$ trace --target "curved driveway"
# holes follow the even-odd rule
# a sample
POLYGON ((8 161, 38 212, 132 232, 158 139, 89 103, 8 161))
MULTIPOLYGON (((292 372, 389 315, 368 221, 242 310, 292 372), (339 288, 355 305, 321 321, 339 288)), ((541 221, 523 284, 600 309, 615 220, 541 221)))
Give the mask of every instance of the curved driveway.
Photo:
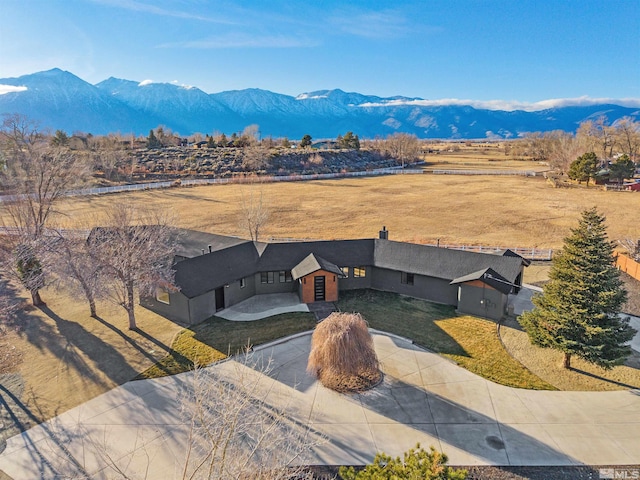
MULTIPOLYGON (((521 390, 498 385, 474 375, 439 356, 416 347, 407 341, 387 334, 375 333, 374 342, 385 375, 383 383, 371 391, 358 395, 341 395, 326 389, 305 374, 305 369, 310 347, 310 333, 259 349, 258 354, 272 356, 273 370, 264 380, 267 404, 287 405, 287 413, 293 419, 326 436, 328 441, 314 449, 307 464, 362 464, 370 462, 377 451, 397 455, 419 442, 425 447, 431 445, 446 452, 452 465, 492 464, 497 465, 626 465, 640 463, 640 391, 594 392, 557 392, 521 390)), ((131 471, 145 467, 151 457, 149 478, 172 478, 188 433, 181 425, 178 398, 191 373, 160 379, 130 382, 9 440, 0 458, 0 469, 16 479, 54 478, 54 470, 76 469, 98 477, 105 463, 105 455, 94 451, 93 446, 99 441, 107 446, 110 458, 128 462, 131 471)), ((220 372, 238 367, 229 361, 209 367, 220 372)))

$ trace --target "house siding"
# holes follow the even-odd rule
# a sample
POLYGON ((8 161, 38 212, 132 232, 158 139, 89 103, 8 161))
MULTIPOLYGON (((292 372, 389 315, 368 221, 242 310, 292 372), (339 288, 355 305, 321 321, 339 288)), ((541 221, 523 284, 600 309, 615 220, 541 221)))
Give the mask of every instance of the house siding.
POLYGON ((192 323, 189 314, 189 299, 180 292, 171 292, 169 295, 170 304, 160 302, 153 297, 140 297, 140 305, 150 310, 174 321, 188 324, 192 323))
POLYGON ((462 313, 478 316, 495 320, 499 320, 505 315, 508 301, 508 296, 479 281, 474 282, 470 282, 459 285, 459 300, 457 310, 462 313))
POLYGON ((215 290, 214 290, 189 300, 190 323, 193 324, 199 323, 214 315, 217 310, 215 299, 215 290))
MULTIPOLYGON (((350 290, 371 288, 372 282, 372 271, 373 267, 366 265, 364 265, 366 274, 365 277, 353 277, 353 267, 349 267, 349 276, 346 278, 339 278, 338 283, 339 289, 344 290, 350 290)), ((345 266, 344 262, 341 266, 345 266)))
POLYGON ((230 283, 228 288, 225 288, 225 302, 227 307, 236 304, 256 295, 255 274, 245 278, 245 287, 241 288, 240 285, 240 280, 230 283))
POLYGON ((279 275, 278 271, 274 271, 274 283, 261 283, 261 276, 260 272, 254 275, 253 277, 255 285, 255 294, 259 295, 262 294, 287 293, 296 292, 297 288, 297 285, 295 281, 289 282, 279 282, 279 275))
POLYGON ((325 301, 330 302, 334 302, 338 300, 338 282, 337 275, 331 272, 320 270, 299 279, 300 281, 300 296, 302 303, 311 303, 315 301, 315 293, 314 286, 315 278, 325 276, 325 301))
POLYGON ((457 305, 457 287, 450 285, 450 281, 414 274, 414 285, 401 284, 401 271, 379 268, 372 268, 372 283, 371 288, 405 295, 447 305, 457 305))

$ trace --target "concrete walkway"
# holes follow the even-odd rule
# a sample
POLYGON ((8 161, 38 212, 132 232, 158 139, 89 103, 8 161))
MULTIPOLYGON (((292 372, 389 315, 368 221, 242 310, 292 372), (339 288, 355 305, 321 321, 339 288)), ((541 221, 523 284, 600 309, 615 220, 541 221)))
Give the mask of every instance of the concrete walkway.
POLYGON ((260 319, 283 313, 298 312, 310 312, 307 304, 301 303, 297 293, 281 293, 279 294, 270 294, 256 295, 245 300, 226 309, 217 312, 216 316, 233 321, 251 321, 260 319))
MULTIPOLYGON (((310 333, 259 349, 255 354, 272 358, 274 367, 268 376, 254 370, 251 374, 261 376, 260 391, 266 392, 260 399, 271 406, 284 406, 293 424, 310 427, 314 435, 326 436, 326 443, 316 446, 302 464, 364 464, 370 462, 378 450, 396 456, 419 442, 426 447, 432 445, 448 454, 452 465, 490 464, 495 465, 628 465, 640 462, 640 391, 592 392, 558 392, 521 390, 498 385, 477 376, 432 353, 394 336, 376 333, 373 340, 385 375, 382 383, 371 391, 357 395, 342 395, 326 389, 304 373, 310 349, 310 333)), ((180 403, 194 373, 190 372, 160 379, 130 382, 8 440, 6 448, 0 456, 0 469, 16 479, 55 478, 55 472, 84 472, 92 478, 106 478, 114 474, 104 466, 116 463, 133 479, 143 474, 155 479, 176 478, 184 461, 189 432, 181 418, 180 403)), ((231 360, 208 368, 205 372, 223 375, 238 369, 248 369, 231 360)))

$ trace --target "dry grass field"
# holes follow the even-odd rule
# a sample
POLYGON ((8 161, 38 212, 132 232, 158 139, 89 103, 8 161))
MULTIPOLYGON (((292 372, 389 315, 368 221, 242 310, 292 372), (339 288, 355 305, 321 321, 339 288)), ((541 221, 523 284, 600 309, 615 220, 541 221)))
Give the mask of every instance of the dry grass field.
POLYGON ((563 239, 576 224, 582 210, 596 205, 606 215, 610 239, 637 238, 640 221, 640 195, 633 192, 606 192, 595 186, 587 188, 554 188, 541 177, 493 176, 473 176, 415 174, 338 180, 244 185, 238 184, 180 188, 92 197, 68 198, 60 205, 57 220, 63 226, 86 228, 96 222, 95 215, 108 209, 115 202, 126 202, 172 213, 178 226, 223 234, 247 237, 247 233, 240 226, 242 197, 261 191, 271 212, 261 238, 338 239, 375 237, 383 224, 390 230, 390 239, 430 243, 440 239, 441 244, 454 243, 495 246, 557 248, 561 246, 563 239))
POLYGON ((0 396, 7 402, 0 412, 0 447, 5 439, 30 426, 52 417, 132 379, 140 372, 150 367, 167 354, 175 336, 182 327, 146 309, 138 308, 136 312, 139 331, 129 331, 125 310, 111 304, 98 304, 98 318, 90 318, 87 304, 51 289, 45 289, 42 295, 48 306, 42 309, 28 308, 20 312, 21 331, 10 331, 0 337, 0 396))

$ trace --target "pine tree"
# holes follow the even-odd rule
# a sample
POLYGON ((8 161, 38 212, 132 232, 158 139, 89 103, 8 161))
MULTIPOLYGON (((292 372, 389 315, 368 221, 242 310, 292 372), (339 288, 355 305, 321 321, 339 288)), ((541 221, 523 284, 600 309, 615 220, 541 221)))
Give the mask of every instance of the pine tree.
POLYGON ((394 480, 399 479, 442 480, 466 480, 468 471, 460 469, 455 469, 447 465, 448 457, 444 454, 437 451, 432 446, 428 452, 418 445, 404 453, 403 458, 390 456, 383 453, 376 454, 373 463, 367 466, 362 470, 357 472, 354 467, 340 467, 339 472, 340 478, 344 480, 394 480))
POLYGON ((300 143, 300 147, 304 148, 308 146, 311 146, 312 142, 312 138, 309 134, 305 134, 302 138, 300 143))
POLYGON ((520 316, 519 321, 535 345, 557 349, 564 353, 564 368, 570 368, 571 357, 575 355, 604 368, 609 368, 621 364, 630 353, 630 347, 625 344, 635 335, 635 330, 630 327, 627 319, 621 319, 618 315, 627 295, 622 285, 619 272, 616 268, 613 251, 614 245, 607 237, 604 216, 600 215, 595 207, 583 212, 579 224, 565 240, 563 250, 554 257, 550 274, 550 281, 543 288, 542 294, 533 297, 534 309, 520 316))
POLYGON ((589 180, 594 177, 597 172, 598 163, 596 154, 592 152, 588 152, 581 156, 580 156, 570 164, 568 175, 571 180, 576 180, 580 183, 586 180, 586 185, 589 186, 589 180))

